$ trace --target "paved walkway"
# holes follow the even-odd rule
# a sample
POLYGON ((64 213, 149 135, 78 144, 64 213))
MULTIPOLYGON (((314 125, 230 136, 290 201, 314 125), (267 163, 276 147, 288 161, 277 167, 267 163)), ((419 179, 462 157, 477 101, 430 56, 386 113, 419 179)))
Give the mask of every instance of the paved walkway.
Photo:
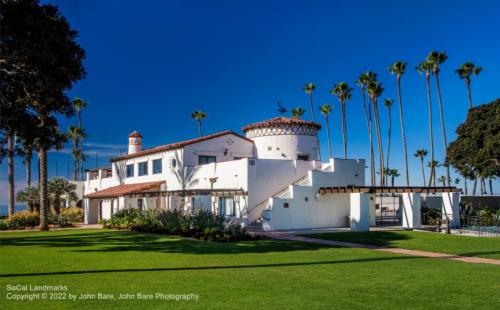
POLYGON ((285 240, 314 243, 335 246, 341 247, 358 248, 368 249, 378 251, 399 254, 410 255, 422 257, 446 259, 470 263, 475 263, 499 265, 500 267, 500 260, 494 259, 475 257, 469 257, 443 253, 439 253, 416 250, 411 250, 399 248, 391 248, 372 245, 360 244, 330 240, 326 240, 299 236, 290 233, 282 232, 265 232, 261 234, 271 238, 285 240))

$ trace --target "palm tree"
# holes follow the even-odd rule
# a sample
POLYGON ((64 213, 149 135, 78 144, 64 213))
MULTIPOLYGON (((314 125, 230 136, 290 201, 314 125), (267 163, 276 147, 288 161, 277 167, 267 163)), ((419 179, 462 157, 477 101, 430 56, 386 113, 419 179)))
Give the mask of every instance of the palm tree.
MULTIPOLYGON (((81 111, 87 106, 87 102, 82 99, 78 98, 74 98, 72 102, 74 107, 77 112, 78 122, 78 127, 81 131, 83 133, 82 123, 81 118, 81 111)), ((79 158, 77 158, 78 162, 77 167, 82 167, 83 169, 83 162, 85 161, 86 157, 83 152, 83 141, 82 141, 86 136, 87 135, 83 135, 79 137, 80 143, 80 150, 79 154, 80 154, 79 158)), ((75 180, 79 179, 78 174, 79 173, 76 174, 76 178, 75 180)), ((77 172, 80 171, 77 168, 77 172)))
MULTIPOLYGON (((441 127, 443 136, 443 140, 445 148, 445 159, 446 157, 448 143, 447 145, 447 139, 444 121, 444 116, 442 100, 439 81, 440 65, 444 63, 448 57, 444 52, 431 51, 426 60, 432 64, 432 72, 434 76, 436 84, 436 87, 438 95, 438 101, 440 113, 441 127)), ((450 168, 448 164, 445 163, 448 185, 451 186, 450 168)))
POLYGON ((439 177, 438 182, 439 183, 443 184, 442 185, 442 186, 446 186, 446 182, 447 180, 446 176, 443 175, 439 177))
POLYGON ((427 165, 427 167, 429 167, 431 171, 432 179, 432 185, 431 183, 431 179, 429 182, 429 186, 436 186, 436 175, 435 170, 440 167, 441 167, 441 165, 439 161, 433 160, 435 161, 429 161, 427 165), (434 169, 434 174, 432 174, 432 172, 434 169))
POLYGON ((61 177, 56 177, 48 181, 48 188, 49 194, 52 199, 53 203, 54 212, 58 215, 60 214, 61 200, 61 195, 66 195, 64 196, 71 195, 73 198, 74 196, 70 194, 73 193, 76 188, 76 185, 71 183, 65 179, 61 177))
POLYGON ((18 192, 16 198, 17 201, 21 203, 27 203, 30 212, 34 212, 35 210, 38 212, 40 211, 39 198, 39 194, 38 187, 26 187, 25 189, 18 192))
POLYGON ((204 111, 198 110, 191 114, 191 118, 197 123, 200 137, 203 136, 202 131, 202 122, 205 118, 206 120, 207 115, 204 111))
MULTIPOLYGON (((392 115, 391 111, 393 103, 394 100, 390 99, 384 99, 384 105, 388 110, 388 140, 386 160, 386 167, 389 167, 390 151, 391 138, 392 120, 392 115)), ((387 176, 386 175, 386 185, 388 182, 387 176)))
POLYGON ((341 82, 338 84, 334 85, 330 92, 332 94, 338 97, 338 99, 341 105, 342 119, 342 132, 344 148, 344 159, 348 158, 347 157, 347 137, 346 120, 346 116, 345 103, 352 97, 352 93, 353 89, 349 87, 349 85, 345 82, 341 82))
MULTIPOLYGON (((433 129, 432 122, 432 106, 430 90, 430 76, 433 65, 427 61, 423 61, 415 68, 419 73, 424 75, 426 81, 426 85, 428 104, 428 116, 430 140, 430 147, 431 159, 430 163, 435 163, 434 154, 433 129)), ((431 166, 430 170, 429 187, 433 181, 435 178, 435 167, 431 166)), ((435 181, 434 184, 435 186, 435 181)))
POLYGON ((374 81, 369 84, 367 89, 368 93, 371 98, 373 104, 375 117, 375 124, 377 139, 378 148, 379 156, 379 164, 381 173, 380 180, 380 185, 383 186, 385 185, 384 168, 384 159, 382 142, 380 126, 378 110, 378 97, 380 97, 384 90, 381 83, 374 81))
POLYGON ((399 174, 397 169, 388 169, 388 173, 391 177, 391 186, 394 187, 395 178, 399 177, 401 175, 399 174))
POLYGON ((67 133, 67 137, 73 141, 73 148, 72 153, 74 162, 73 177, 74 181, 78 180, 78 173, 80 165, 81 159, 84 159, 83 151, 80 146, 81 139, 85 138, 86 134, 84 130, 80 127, 70 126, 67 133))
POLYGON ((329 157, 330 159, 333 158, 333 154, 332 152, 330 134, 329 119, 328 117, 333 108, 330 104, 325 104, 319 107, 321 113, 325 118, 326 127, 327 131, 327 140, 329 153, 329 157))
POLYGON ((359 77, 356 83, 361 88, 362 96, 362 104, 366 122, 367 126, 368 133, 370 146, 370 162, 371 182, 371 186, 375 185, 375 168, 374 151, 372 135, 372 121, 371 104, 369 99, 368 104, 368 109, 367 107, 365 94, 367 87, 369 83, 376 80, 376 73, 372 72, 363 72, 359 77))
POLYGON ((471 75, 475 75, 476 76, 483 70, 482 67, 478 66, 471 62, 467 62, 465 63, 460 65, 458 69, 454 71, 459 77, 460 79, 464 79, 467 87, 468 95, 468 101, 469 111, 472 107, 472 102, 471 91, 470 87, 471 79, 470 80, 471 75))
POLYGON ((300 107, 296 107, 291 110, 292 114, 292 118, 299 119, 302 117, 306 110, 300 107))
POLYGON ((400 125, 401 129, 402 139, 404 151, 405 169, 406 185, 409 186, 409 173, 408 164, 407 145, 405 132, 403 112, 402 97, 401 92, 401 88, 400 84, 402 75, 404 74, 406 69, 407 63, 402 61, 398 61, 390 65, 388 69, 390 73, 396 76, 397 86, 398 99, 399 103, 400 125))
POLYGON ((315 122, 316 122, 315 117, 313 101, 313 92, 314 92, 316 88, 316 84, 314 83, 307 83, 303 88, 304 92, 308 95, 310 103, 311 112, 312 116, 312 121, 315 122))
POLYGON ((425 187, 426 181, 424 165, 424 158, 427 156, 428 152, 426 149, 418 149, 414 155, 415 157, 420 158, 421 162, 422 173, 423 179, 423 184, 425 187))

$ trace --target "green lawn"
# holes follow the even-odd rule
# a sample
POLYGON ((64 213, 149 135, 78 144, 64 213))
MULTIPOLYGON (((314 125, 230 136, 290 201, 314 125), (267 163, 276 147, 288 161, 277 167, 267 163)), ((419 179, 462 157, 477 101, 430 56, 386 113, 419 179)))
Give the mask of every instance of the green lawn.
POLYGON ((308 234, 303 236, 321 239, 332 240, 391 247, 397 247, 407 249, 420 250, 453 254, 465 256, 473 256, 500 259, 500 238, 485 238, 450 235, 436 233, 413 231, 375 231, 371 232, 352 232, 324 233, 308 234))
POLYGON ((361 249, 327 247, 321 245, 271 240, 265 240, 234 243, 215 243, 149 234, 97 230, 40 232, 0 233, 0 308, 5 309, 55 309, 60 308, 115 309, 164 308, 173 307, 206 309, 237 308, 249 309, 272 308, 308 309, 313 308, 338 309, 352 308, 383 309, 500 309, 500 267, 492 265, 469 264, 454 261, 406 256, 361 249), (88 293, 146 293, 199 294, 199 301, 126 300, 28 301, 5 300, 7 284, 54 285, 67 285, 69 294, 88 293))

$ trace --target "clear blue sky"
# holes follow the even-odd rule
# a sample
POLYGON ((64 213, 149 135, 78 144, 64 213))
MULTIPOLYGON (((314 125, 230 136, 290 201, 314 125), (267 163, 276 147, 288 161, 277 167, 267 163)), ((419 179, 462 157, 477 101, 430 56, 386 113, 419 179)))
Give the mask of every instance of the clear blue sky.
MULTIPOLYGON (((105 165, 110 156, 126 149, 127 135, 135 128, 143 134, 146 147, 192 138, 197 134, 195 124, 190 118, 190 113, 197 108, 209 113, 203 127, 207 133, 228 129, 238 131, 246 124, 276 116, 276 100, 280 99, 289 109, 295 106, 308 107, 307 97, 301 89, 306 82, 316 82, 315 104, 332 103, 335 107, 331 117, 334 154, 341 157, 340 110, 336 99, 328 94, 333 83, 347 80, 356 90, 347 107, 348 149, 349 157, 368 158, 368 139, 362 111, 360 94, 354 83, 360 72, 371 70, 377 72, 386 89, 382 97, 395 98, 395 80, 385 68, 397 59, 409 62, 408 70, 402 81, 412 182, 421 184, 420 164, 412 155, 417 148, 428 148, 427 108, 424 79, 412 69, 433 49, 446 51, 450 59, 443 65, 441 77, 446 127, 450 141, 454 140, 456 126, 465 118, 467 105, 465 84, 452 73, 460 63, 471 60, 485 68, 484 72, 471 83, 475 105, 492 101, 499 96, 500 51, 498 15, 500 2, 496 1, 253 1, 86 1, 43 1, 59 5, 61 12, 80 33, 79 42, 88 54, 84 64, 88 73, 68 94, 86 99, 90 104, 83 114, 84 126, 89 135, 86 148, 89 155, 99 152, 99 166, 105 165)), ((394 108, 391 165, 403 171, 402 152, 397 107, 394 108)), ((65 175, 69 158, 68 149, 50 155, 50 176, 56 175, 56 160, 59 175, 65 175)), ((437 159, 443 161, 443 148, 435 90, 433 86, 435 140, 437 159)), ((0 205, 6 202, 6 162, 0 166, 0 205)), ((16 163, 16 183, 24 185, 24 167, 20 159, 16 163)), ((386 144, 387 113, 381 109, 382 127, 386 144)), ((77 121, 61 119, 62 129, 77 121)), ((326 150, 325 132, 321 131, 322 150, 326 150)), ((95 167, 95 159, 90 159, 87 165, 95 167)), ((500 183, 496 181, 496 191, 500 191, 500 183)), ((310 118, 309 110, 304 118, 310 118)))

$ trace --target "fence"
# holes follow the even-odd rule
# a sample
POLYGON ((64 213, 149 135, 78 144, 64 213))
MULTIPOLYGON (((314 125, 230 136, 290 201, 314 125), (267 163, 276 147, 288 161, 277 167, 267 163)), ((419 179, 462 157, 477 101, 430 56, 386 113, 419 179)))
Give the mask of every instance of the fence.
POLYGON ((500 236, 500 216, 496 216, 494 215, 486 217, 482 216, 472 216, 462 215, 460 219, 460 226, 459 230, 462 233, 472 234, 480 236, 492 236, 490 237, 500 236))

